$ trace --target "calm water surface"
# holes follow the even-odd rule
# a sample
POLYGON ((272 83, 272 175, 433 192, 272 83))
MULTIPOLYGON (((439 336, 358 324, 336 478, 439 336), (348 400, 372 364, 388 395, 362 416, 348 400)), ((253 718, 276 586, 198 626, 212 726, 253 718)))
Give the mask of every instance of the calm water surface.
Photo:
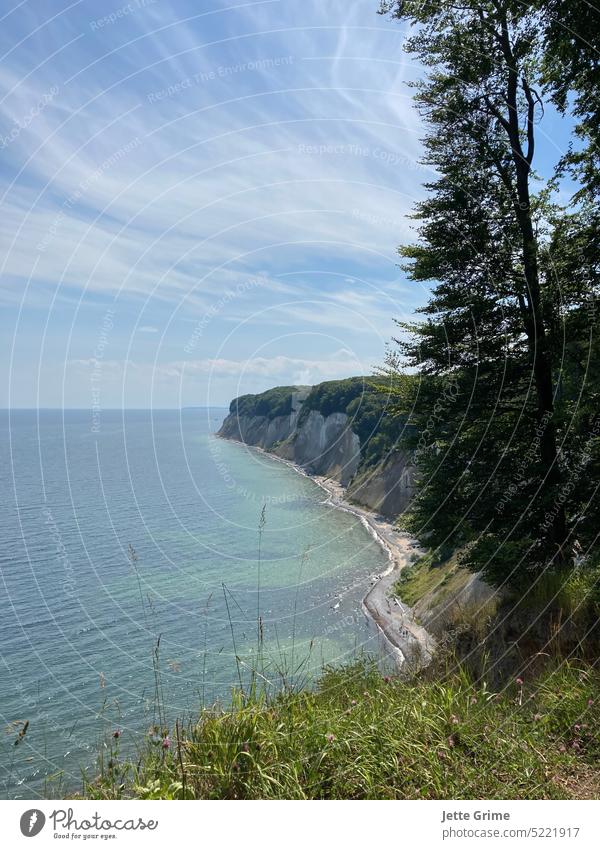
POLYGON ((264 676, 278 686, 282 669, 295 680, 316 672, 324 662, 343 662, 363 650, 377 652, 377 637, 368 628, 359 606, 371 574, 387 567, 385 555, 356 517, 324 505, 325 493, 311 481, 269 457, 213 436, 227 411, 201 409, 181 411, 104 411, 95 426, 88 411, 2 411, 0 469, 0 712, 4 730, 0 747, 0 796, 29 798, 44 793, 47 776, 62 773, 64 788, 77 789, 81 767, 93 767, 100 741, 119 727, 123 746, 135 746, 156 720, 154 657, 160 674, 161 698, 168 719, 198 711, 198 704, 227 699, 232 687, 257 663, 257 616, 262 617, 264 676), (23 721, 31 723, 21 744, 13 745, 23 721))

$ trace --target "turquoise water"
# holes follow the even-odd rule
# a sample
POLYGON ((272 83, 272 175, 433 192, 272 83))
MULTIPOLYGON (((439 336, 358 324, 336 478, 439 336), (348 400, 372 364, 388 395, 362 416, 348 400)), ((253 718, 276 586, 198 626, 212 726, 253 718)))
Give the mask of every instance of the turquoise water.
POLYGON ((363 650, 377 652, 377 637, 368 627, 359 607, 371 574, 388 565, 384 554, 357 517, 324 505, 325 493, 314 482, 268 456, 213 436, 227 411, 201 409, 181 411, 105 411, 93 421, 88 411, 1 411, 0 544, 0 715, 5 730, 0 747, 0 796, 31 797, 45 794, 47 777, 60 773, 65 788, 77 788, 81 767, 93 766, 100 741, 118 727, 123 747, 134 747, 156 720, 155 665, 160 673, 160 700, 168 720, 197 711, 199 704, 228 699, 231 688, 257 664, 258 615, 262 621, 261 664, 266 681, 279 687, 282 672, 297 684, 327 662, 340 663, 363 650), (14 745, 22 721, 30 724, 20 745, 14 745))

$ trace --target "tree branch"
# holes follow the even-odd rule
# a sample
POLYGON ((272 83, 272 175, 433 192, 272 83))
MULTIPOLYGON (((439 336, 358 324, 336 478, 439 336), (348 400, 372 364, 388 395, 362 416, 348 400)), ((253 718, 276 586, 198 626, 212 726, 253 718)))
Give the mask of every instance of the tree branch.
POLYGON ((528 105, 527 112, 527 152, 525 156, 525 161, 530 167, 533 159, 535 145, 534 140, 534 119, 535 101, 530 87, 526 78, 523 76, 522 85, 528 105))

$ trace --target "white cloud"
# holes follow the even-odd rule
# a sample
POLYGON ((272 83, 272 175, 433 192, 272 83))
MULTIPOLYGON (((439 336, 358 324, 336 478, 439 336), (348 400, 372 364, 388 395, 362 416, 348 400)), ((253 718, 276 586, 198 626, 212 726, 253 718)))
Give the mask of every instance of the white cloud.
MULTIPOLYGON (((401 80, 406 70, 399 59, 400 28, 375 16, 370 4, 358 3, 353 11, 335 2, 339 17, 315 3, 302 4, 302 13, 287 4, 257 4, 217 19, 231 28, 229 39, 203 50, 197 21, 165 29, 163 14, 129 15, 126 25, 139 30, 135 48, 148 70, 115 87, 105 97, 87 86, 90 75, 101 81, 104 68, 114 65, 125 78, 138 69, 124 48, 64 85, 65 71, 73 76, 67 53, 56 58, 57 95, 20 136, 18 155, 36 186, 8 186, 0 240, 7 274, 25 280, 37 256, 37 276, 96 291, 148 294, 158 285, 161 298, 176 301, 216 268, 233 261, 251 268, 257 258, 272 269, 313 256, 320 262, 340 249, 365 264, 371 251, 392 259, 395 244, 404 236, 404 221, 424 176, 410 166, 419 155, 419 123, 401 80), (150 104, 148 93, 235 62, 274 55, 291 57, 290 65, 227 74, 208 83, 196 83, 172 96, 150 104), (381 57, 383 47, 391 52, 388 64, 366 60, 381 57), (318 27, 333 20, 346 21, 338 30, 318 27), (282 30, 276 37, 268 32, 283 14, 282 30), (151 20, 160 26, 156 36, 145 30, 151 20), (256 35, 247 39, 244 19, 256 35), (295 25, 310 23, 305 31, 295 25)), ((3 70, 0 81, 14 92, 0 107, 0 113, 8 123, 23 115, 54 81, 51 74, 20 83, 16 72, 3 70)), ((81 39, 72 49, 85 49, 81 39)))
MULTIPOLYGON (((79 370, 84 395, 88 385, 81 363, 92 355, 96 337, 78 311, 80 301, 90 308, 114 302, 117 313, 110 351, 130 360, 125 368, 118 359, 103 364, 102 385, 115 387, 111 403, 120 404, 119 387, 136 363, 134 398, 141 405, 141 393, 158 382, 162 391, 187 381, 222 379, 224 399, 242 374, 252 389, 269 382, 311 382, 369 370, 393 330, 392 318, 409 310, 407 293, 397 285, 396 245, 413 237, 405 219, 429 175, 416 167, 422 130, 404 81, 416 73, 401 53, 402 27, 376 15, 373 0, 288 3, 259 1, 182 17, 165 3, 150 4, 110 26, 92 33, 89 10, 79 5, 12 53, 0 69, 0 124, 5 134, 55 85, 58 93, 3 151, 1 250, 2 301, 14 310, 31 275, 25 306, 42 314, 38 335, 57 357, 68 335, 67 366, 79 370), (202 324, 193 352, 197 365, 180 361, 187 339, 202 324), (141 351, 127 348, 137 319, 141 351), (359 359, 329 353, 343 347, 359 351, 359 359), (146 349, 156 343, 156 369, 146 349), (261 274, 261 286, 244 285, 261 274), (177 339, 177 326, 190 324, 177 339), (304 345, 295 338, 310 333, 304 345)), ((33 332, 27 349, 49 362, 33 332)))

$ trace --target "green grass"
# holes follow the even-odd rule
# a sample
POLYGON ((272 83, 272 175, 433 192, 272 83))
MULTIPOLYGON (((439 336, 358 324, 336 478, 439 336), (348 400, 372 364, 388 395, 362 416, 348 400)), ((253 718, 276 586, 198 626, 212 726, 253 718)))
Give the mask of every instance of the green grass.
POLYGON ((437 589, 447 588, 451 590, 454 586, 458 590, 464 584, 471 573, 459 566, 457 560, 457 553, 442 562, 436 559, 434 553, 428 553, 413 564, 403 569, 398 580, 394 586, 394 593, 408 605, 413 606, 427 594, 437 589))
POLYGON ((315 691, 287 692, 271 699, 258 695, 248 698, 236 692, 231 708, 204 710, 198 719, 169 733, 170 748, 163 748, 160 729, 134 760, 120 760, 118 740, 112 740, 103 756, 99 776, 84 785, 83 796, 94 799, 132 798, 301 799, 581 798, 597 796, 600 785, 598 728, 600 720, 600 675, 587 665, 567 662, 531 682, 512 682, 500 693, 490 693, 484 684, 473 686, 464 673, 455 671, 434 682, 422 678, 409 681, 382 677, 376 666, 365 661, 340 669, 326 670, 315 691))

